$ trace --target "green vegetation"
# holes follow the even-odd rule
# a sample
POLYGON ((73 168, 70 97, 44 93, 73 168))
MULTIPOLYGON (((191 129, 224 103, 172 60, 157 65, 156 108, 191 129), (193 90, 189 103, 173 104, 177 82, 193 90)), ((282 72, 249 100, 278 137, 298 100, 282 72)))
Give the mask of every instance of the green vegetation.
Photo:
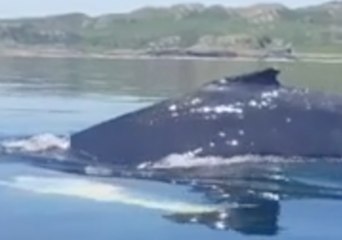
POLYGON ((0 45, 4 47, 31 46, 61 47, 89 51, 111 51, 127 49, 132 50, 157 51, 168 49, 225 50, 237 52, 250 51, 294 49, 299 52, 313 52, 342 53, 342 2, 330 2, 322 5, 296 9, 290 9, 284 6, 275 4, 262 4, 244 8, 229 8, 221 6, 206 7, 200 4, 178 5, 167 8, 144 8, 125 14, 112 14, 96 17, 92 17, 82 14, 72 14, 39 18, 4 20, 0 20, 0 45))

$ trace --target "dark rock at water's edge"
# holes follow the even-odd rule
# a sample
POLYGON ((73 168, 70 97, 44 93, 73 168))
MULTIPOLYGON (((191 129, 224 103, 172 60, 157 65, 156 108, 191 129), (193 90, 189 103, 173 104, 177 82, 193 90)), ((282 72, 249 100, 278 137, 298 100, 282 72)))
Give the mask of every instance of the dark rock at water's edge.
POLYGON ((277 79, 278 71, 274 69, 267 69, 262 71, 232 77, 228 77, 208 83, 196 91, 187 94, 181 97, 167 100, 144 109, 107 121, 75 134, 71 138, 71 148, 74 153, 104 163, 127 166, 137 166, 143 163, 153 163, 176 154, 186 154, 187 158, 214 156, 227 158, 239 155, 268 155, 318 157, 322 156, 337 157, 342 156, 342 97, 330 95, 320 92, 283 86, 277 79))

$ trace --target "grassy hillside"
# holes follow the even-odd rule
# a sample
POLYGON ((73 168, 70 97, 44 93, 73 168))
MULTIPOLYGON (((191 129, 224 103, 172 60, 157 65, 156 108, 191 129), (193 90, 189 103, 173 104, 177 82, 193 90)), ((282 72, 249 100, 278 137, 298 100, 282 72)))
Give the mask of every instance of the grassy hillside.
POLYGON ((79 13, 41 18, 35 18, 4 20, 0 20, 0 43, 3 47, 28 46, 37 46, 58 47, 88 50, 142 49, 147 50, 182 49, 199 49, 204 50, 208 49, 238 51, 257 51, 267 49, 292 49, 303 52, 313 52, 342 53, 342 1, 315 6, 296 9, 291 9, 278 4, 263 4, 242 8, 230 8, 222 6, 216 6, 206 7, 200 4, 178 5, 167 8, 158 8, 148 7, 124 14, 111 14, 95 17, 91 17, 79 13))

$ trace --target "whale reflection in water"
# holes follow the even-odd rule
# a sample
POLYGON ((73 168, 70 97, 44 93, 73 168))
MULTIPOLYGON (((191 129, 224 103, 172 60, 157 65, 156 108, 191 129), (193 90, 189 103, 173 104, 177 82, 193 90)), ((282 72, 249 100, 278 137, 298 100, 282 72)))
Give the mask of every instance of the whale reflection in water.
MULTIPOLYGON (((236 166, 229 166, 228 174, 224 177, 203 179, 196 182, 189 182, 193 191, 199 192, 203 193, 210 202, 214 202, 222 206, 221 210, 214 212, 192 213, 179 213, 167 215, 166 218, 178 223, 185 224, 197 224, 204 225, 213 229, 222 230, 230 230, 237 231, 243 234, 252 235, 276 235, 281 228, 279 221, 282 203, 291 200, 302 199, 311 199, 342 200, 342 189, 340 186, 342 182, 342 177, 339 175, 341 164, 338 159, 328 159, 323 163, 317 159, 303 159, 298 162, 293 160, 292 164, 278 163, 267 164, 262 170, 258 165, 253 167, 252 164, 236 166), (228 175, 234 171, 236 173, 228 175), (243 172, 237 173, 243 169, 243 172)), ((225 172, 224 167, 220 166, 221 170, 225 172)), ((201 170, 208 172, 207 168, 201 170)))
POLYGON ((244 198, 240 196, 240 198, 236 204, 236 206, 231 206, 215 212, 193 213, 178 213, 165 216, 166 218, 178 223, 185 224, 199 224, 207 226, 213 229, 222 230, 233 230, 244 234, 253 235, 274 235, 278 233, 279 228, 278 221, 280 210, 280 203, 276 200, 260 198, 256 198, 252 196, 246 197, 244 198))

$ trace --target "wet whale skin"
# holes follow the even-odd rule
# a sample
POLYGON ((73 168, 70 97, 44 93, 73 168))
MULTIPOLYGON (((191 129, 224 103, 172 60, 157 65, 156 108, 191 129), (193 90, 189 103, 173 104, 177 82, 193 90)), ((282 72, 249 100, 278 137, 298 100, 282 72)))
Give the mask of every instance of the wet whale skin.
POLYGON ((322 156, 337 157, 342 156, 342 97, 325 93, 283 86, 277 79, 278 71, 274 69, 265 70, 221 79, 213 81, 192 92, 180 97, 167 100, 146 108, 99 124, 72 135, 71 140, 71 148, 74 153, 95 159, 99 162, 131 166, 146 162, 154 162, 173 154, 191 154, 195 156, 217 156, 226 158, 238 155, 273 155, 318 157, 322 156))

